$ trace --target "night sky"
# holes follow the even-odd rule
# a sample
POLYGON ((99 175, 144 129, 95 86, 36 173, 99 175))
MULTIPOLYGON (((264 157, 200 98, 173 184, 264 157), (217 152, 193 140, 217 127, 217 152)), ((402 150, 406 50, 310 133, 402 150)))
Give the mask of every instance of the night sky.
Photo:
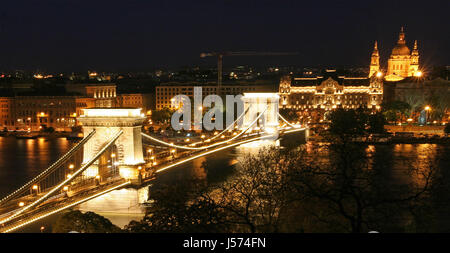
POLYGON ((400 26, 405 25, 407 45, 412 48, 414 38, 418 40, 422 64, 426 66, 439 65, 449 65, 449 19, 450 1, 290 1, 241 0, 219 1, 207 0, 201 1, 149 0, 103 1, 43 0, 29 1, 2 1, 0 8, 0 71, 17 69, 66 72, 93 69, 99 71, 147 70, 157 67, 177 67, 186 65, 215 66, 214 58, 200 59, 199 54, 203 52, 228 50, 243 51, 271 51, 300 52, 298 56, 244 57, 226 57, 223 64, 230 66, 236 64, 318 66, 368 66, 374 40, 378 40, 383 65, 398 37, 400 26))

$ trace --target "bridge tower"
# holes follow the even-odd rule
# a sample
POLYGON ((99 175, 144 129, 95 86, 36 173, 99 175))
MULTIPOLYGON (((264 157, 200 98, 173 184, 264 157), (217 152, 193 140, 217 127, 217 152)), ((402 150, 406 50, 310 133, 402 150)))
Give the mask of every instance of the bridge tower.
MULTIPOLYGON (((137 179, 139 172, 138 167, 145 163, 143 156, 141 130, 145 117, 141 112, 141 108, 90 108, 82 110, 85 112, 78 119, 82 124, 84 136, 87 136, 92 130, 96 129, 96 134, 84 145, 83 152, 83 160, 82 164, 86 163, 102 148, 102 144, 116 134, 119 130, 123 130, 122 134, 116 141, 111 150, 104 159, 114 159, 113 169, 118 170, 118 174, 123 178, 128 179, 137 179)), ((96 162, 83 172, 83 176, 88 177, 95 177, 96 175, 103 174, 100 170, 105 169, 102 165, 102 159, 98 159, 96 162)))
POLYGON ((243 123, 243 127, 244 129, 250 126, 257 117, 261 114, 263 114, 257 124, 252 128, 264 127, 265 132, 272 134, 277 134, 278 132, 279 120, 278 116, 279 108, 279 95, 276 93, 244 93, 244 96, 242 98, 244 105, 244 112, 248 109, 248 113, 244 116, 243 123))

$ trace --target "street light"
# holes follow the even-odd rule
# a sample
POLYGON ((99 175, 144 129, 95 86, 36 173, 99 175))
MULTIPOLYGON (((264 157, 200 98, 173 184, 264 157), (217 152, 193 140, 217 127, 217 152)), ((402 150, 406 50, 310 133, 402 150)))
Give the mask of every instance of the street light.
POLYGON ((426 120, 425 125, 427 125, 429 115, 429 111, 431 111, 431 107, 427 105, 428 106, 424 106, 426 107, 424 108, 426 112, 426 120))

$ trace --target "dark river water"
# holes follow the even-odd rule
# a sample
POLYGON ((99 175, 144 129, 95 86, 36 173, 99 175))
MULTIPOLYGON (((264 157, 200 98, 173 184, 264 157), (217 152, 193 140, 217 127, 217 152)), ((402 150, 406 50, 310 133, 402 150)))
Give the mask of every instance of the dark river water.
MULTIPOLYGON (((73 143, 63 138, 59 138, 17 139, 13 137, 0 137, 0 197, 3 197, 19 187, 38 174, 50 164, 70 149, 73 143)), ((223 181, 232 171, 233 166, 237 163, 238 159, 242 157, 249 152, 257 152, 257 148, 251 147, 238 147, 232 149, 213 154, 205 158, 200 158, 168 171, 164 172, 159 176, 158 180, 162 182, 174 182, 192 179, 199 179, 211 183, 223 181)), ((429 157, 439 161, 438 166, 444 169, 450 169, 450 146, 437 144, 392 144, 390 145, 384 145, 368 146, 367 148, 375 151, 374 159, 376 163, 383 163, 385 167, 390 168, 393 174, 411 166, 428 166, 427 162, 429 157)), ((46 226, 47 231, 58 215, 54 215, 47 218, 17 232, 39 232, 40 226, 46 226)))

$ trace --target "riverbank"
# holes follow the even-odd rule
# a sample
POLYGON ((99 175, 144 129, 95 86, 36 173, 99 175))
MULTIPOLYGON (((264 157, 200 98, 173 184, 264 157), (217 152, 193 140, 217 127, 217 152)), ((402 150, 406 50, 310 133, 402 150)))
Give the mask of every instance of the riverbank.
MULTIPOLYGON (((439 136, 425 137, 403 136, 386 136, 380 137, 364 136, 353 138, 353 143, 370 144, 372 145, 377 144, 439 144, 450 145, 450 136, 439 136)), ((322 136, 318 135, 313 135, 308 138, 308 141, 317 142, 323 142, 326 140, 322 136)))
POLYGON ((18 139, 30 139, 43 138, 41 137, 48 138, 65 138, 69 140, 80 140, 83 138, 82 134, 76 134, 69 132, 55 132, 51 133, 45 132, 37 132, 15 131, 11 131, 9 132, 0 132, 0 137, 14 137, 18 139))

